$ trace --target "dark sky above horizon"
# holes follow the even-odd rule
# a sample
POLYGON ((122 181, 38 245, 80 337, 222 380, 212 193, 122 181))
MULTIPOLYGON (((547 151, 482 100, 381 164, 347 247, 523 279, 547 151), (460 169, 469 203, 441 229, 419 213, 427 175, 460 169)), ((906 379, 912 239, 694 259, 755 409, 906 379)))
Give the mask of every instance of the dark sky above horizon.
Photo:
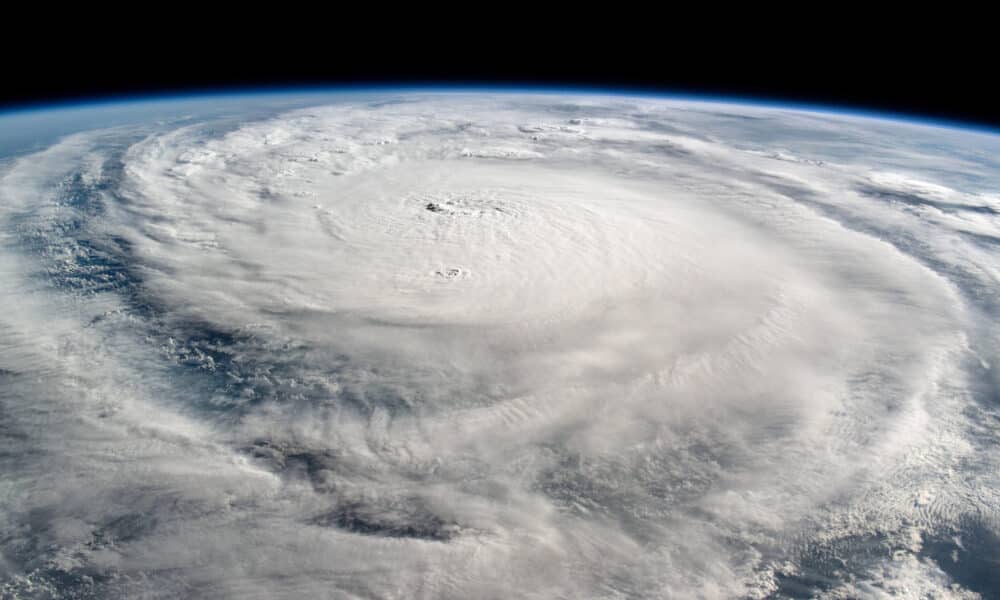
POLYGON ((478 30, 448 31, 446 37, 431 30, 412 39, 365 30, 323 36, 307 31, 258 36, 194 27, 172 36, 145 30, 99 35, 85 32, 53 36, 44 43, 57 44, 60 51, 28 53, 14 43, 6 54, 18 57, 7 64, 0 89, 0 110, 20 105, 138 95, 268 87, 385 84, 452 84, 595 87, 653 92, 731 96, 771 101, 841 106, 849 109, 907 114, 932 119, 944 119, 1000 129, 1000 86, 993 86, 986 63, 991 53, 972 32, 962 38, 966 45, 930 43, 926 39, 892 40, 861 31, 842 31, 830 40, 805 30, 790 37, 769 37, 752 30, 741 39, 716 35, 698 42, 673 34, 650 35, 647 31, 607 27, 600 37, 567 26, 562 34, 541 36, 529 24, 499 44, 478 30))

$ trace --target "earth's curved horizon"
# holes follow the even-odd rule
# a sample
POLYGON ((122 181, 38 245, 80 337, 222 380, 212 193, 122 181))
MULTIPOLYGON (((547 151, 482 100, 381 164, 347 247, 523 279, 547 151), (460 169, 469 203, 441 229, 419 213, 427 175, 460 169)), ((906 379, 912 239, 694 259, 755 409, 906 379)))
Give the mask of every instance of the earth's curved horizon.
POLYGON ((350 90, 277 90, 28 107, 0 114, 0 598, 998 598, 1000 582, 1000 134, 978 126, 813 106, 692 96, 369 86, 350 90))

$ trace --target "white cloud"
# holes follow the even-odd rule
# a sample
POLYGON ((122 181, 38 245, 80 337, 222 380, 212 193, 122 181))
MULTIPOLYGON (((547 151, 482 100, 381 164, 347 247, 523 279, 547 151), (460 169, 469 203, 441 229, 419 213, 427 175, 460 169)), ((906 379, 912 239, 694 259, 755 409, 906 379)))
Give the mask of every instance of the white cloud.
MULTIPOLYGON (((0 406, 8 437, 0 528, 8 591, 43 585, 98 589, 105 596, 153 593, 222 597, 761 596, 774 591, 807 547, 881 535, 885 548, 908 551, 906 577, 952 585, 912 544, 913 531, 939 532, 994 501, 990 489, 958 475, 977 444, 965 415, 976 403, 966 364, 971 354, 995 358, 996 329, 983 321, 991 304, 971 292, 996 284, 996 254, 963 237, 970 229, 865 196, 863 184, 973 208, 983 192, 897 174, 880 154, 868 164, 813 153, 832 132, 864 132, 864 123, 792 115, 787 123, 806 144, 756 142, 760 128, 780 128, 784 112, 759 123, 663 103, 588 102, 564 116, 546 99, 436 96, 398 105, 337 104, 285 113, 213 137, 198 125, 159 132, 107 153, 120 131, 78 136, 12 164, 0 182, 5 314, 0 315, 0 376, 11 380, 0 406)), ((867 566, 831 594, 869 591, 867 566)), ((979 234, 996 224, 980 214, 979 234)), ((979 459, 995 466, 995 449, 979 459)))

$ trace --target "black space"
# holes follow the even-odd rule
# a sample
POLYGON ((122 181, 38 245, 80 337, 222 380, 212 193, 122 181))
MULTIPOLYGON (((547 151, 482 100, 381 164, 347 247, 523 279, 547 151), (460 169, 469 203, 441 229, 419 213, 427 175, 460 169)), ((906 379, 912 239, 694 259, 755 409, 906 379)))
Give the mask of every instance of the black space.
MULTIPOLYGON (((1000 129, 1000 87, 992 82, 996 52, 979 32, 963 29, 946 42, 923 31, 896 27, 902 33, 890 39, 882 28, 830 27, 823 35, 808 27, 793 35, 760 31, 731 18, 727 29, 710 27, 690 31, 676 20, 664 25, 661 17, 635 17, 623 22, 600 23, 601 18, 583 17, 554 27, 527 19, 483 30, 480 23, 448 21, 415 34, 399 35, 406 17, 397 18, 395 28, 327 21, 301 14, 292 27, 279 17, 270 29, 249 29, 243 24, 214 23, 161 29, 123 28, 96 33, 86 29, 39 32, 26 49, 22 40, 5 40, 4 56, 15 57, 5 65, 0 93, 0 110, 20 105, 120 96, 255 88, 372 84, 435 84, 577 86, 655 92, 703 94, 827 105, 948 120, 1000 129)), ((948 29, 943 23, 934 29, 935 36, 948 29)), ((813 27, 828 17, 815 14, 813 27)))

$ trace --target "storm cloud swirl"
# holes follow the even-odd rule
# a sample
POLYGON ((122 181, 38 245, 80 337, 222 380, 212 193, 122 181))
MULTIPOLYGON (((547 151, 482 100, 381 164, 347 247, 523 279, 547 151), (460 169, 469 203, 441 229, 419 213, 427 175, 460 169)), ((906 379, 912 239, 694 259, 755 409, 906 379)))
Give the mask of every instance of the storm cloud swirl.
POLYGON ((513 95, 409 94, 391 101, 350 98, 240 120, 169 120, 80 132, 0 166, 0 596, 7 598, 536 598, 997 597, 1000 586, 1000 376, 1000 138, 969 132, 817 113, 636 98, 513 95))

